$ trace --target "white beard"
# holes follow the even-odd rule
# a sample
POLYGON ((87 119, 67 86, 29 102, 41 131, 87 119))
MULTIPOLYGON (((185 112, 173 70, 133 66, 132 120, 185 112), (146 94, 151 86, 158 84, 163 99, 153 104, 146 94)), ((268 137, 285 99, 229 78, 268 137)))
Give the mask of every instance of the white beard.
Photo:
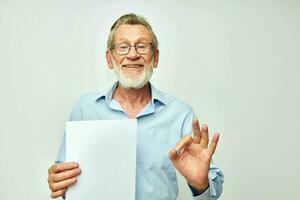
POLYGON ((126 76, 123 72, 121 68, 121 66, 117 65, 115 61, 113 60, 112 59, 112 64, 114 69, 114 73, 120 85, 125 88, 131 88, 138 89, 144 87, 149 81, 153 73, 154 62, 154 58, 149 65, 144 65, 144 69, 142 74, 138 76, 134 77, 126 76))

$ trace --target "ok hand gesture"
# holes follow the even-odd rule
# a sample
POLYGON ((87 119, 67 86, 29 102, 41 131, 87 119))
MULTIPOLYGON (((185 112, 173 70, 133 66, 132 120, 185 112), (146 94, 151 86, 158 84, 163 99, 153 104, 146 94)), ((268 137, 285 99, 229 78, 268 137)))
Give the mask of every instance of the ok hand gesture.
POLYGON ((204 190, 209 187, 208 178, 209 168, 211 160, 216 148, 219 138, 219 133, 215 133, 209 146, 208 128, 206 124, 202 125, 201 129, 200 129, 198 120, 195 118, 192 123, 194 136, 188 135, 182 138, 169 152, 169 157, 172 162, 174 166, 185 178, 190 186, 191 186, 198 190, 204 190))

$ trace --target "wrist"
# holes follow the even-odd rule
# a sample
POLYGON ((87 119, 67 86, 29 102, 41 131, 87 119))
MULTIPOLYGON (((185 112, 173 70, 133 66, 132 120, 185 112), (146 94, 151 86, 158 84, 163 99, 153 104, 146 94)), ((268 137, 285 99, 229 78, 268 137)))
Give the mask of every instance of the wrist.
POLYGON ((192 194, 194 197, 199 196, 206 192, 208 190, 209 186, 209 183, 205 189, 203 185, 200 190, 200 187, 198 188, 197 189, 189 184, 188 185, 189 187, 192 193, 192 194), (203 187, 204 189, 202 189, 203 187))
POLYGON ((200 183, 190 182, 187 183, 196 190, 201 192, 207 190, 207 189, 209 186, 209 182, 208 177, 204 182, 200 183))

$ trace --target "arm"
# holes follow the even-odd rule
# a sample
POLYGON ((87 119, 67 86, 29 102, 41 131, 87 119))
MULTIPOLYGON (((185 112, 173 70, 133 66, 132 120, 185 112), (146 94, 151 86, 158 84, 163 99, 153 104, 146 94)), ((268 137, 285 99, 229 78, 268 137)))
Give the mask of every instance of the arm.
POLYGON ((169 157, 176 169, 184 176, 188 183, 193 193, 194 199, 217 199, 220 195, 222 191, 223 175, 221 171, 216 167, 210 164, 218 142, 219 138, 219 133, 215 133, 209 146, 208 143, 209 143, 208 132, 208 128, 204 123, 200 130, 199 124, 197 118, 192 121, 194 137, 188 135, 184 136, 169 152, 169 157))
POLYGON ((209 170, 208 178, 209 182, 209 187, 205 190, 203 191, 199 191, 194 188, 191 186, 189 186, 191 190, 193 197, 193 199, 200 200, 205 199, 209 199, 214 200, 219 198, 222 192, 223 187, 222 186, 224 179, 223 173, 222 172, 216 165, 211 162, 209 170))
MULTIPOLYGON (((48 170, 48 182, 51 192, 50 196, 53 198, 63 197, 63 200, 69 186, 73 185, 77 182, 77 178, 76 178, 80 173, 80 171, 79 164, 75 162, 65 162, 66 158, 66 137, 65 133, 64 133, 55 163, 57 164, 52 165, 48 170)), ((80 120, 81 118, 81 113, 79 103, 74 106, 69 119, 71 121, 76 120, 80 120)))

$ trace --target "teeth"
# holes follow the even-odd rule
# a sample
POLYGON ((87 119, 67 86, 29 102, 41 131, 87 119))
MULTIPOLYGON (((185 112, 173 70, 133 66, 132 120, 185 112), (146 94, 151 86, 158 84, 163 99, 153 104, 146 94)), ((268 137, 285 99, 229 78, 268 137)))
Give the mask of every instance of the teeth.
POLYGON ((133 68, 138 68, 142 66, 143 65, 123 65, 124 67, 133 68))

